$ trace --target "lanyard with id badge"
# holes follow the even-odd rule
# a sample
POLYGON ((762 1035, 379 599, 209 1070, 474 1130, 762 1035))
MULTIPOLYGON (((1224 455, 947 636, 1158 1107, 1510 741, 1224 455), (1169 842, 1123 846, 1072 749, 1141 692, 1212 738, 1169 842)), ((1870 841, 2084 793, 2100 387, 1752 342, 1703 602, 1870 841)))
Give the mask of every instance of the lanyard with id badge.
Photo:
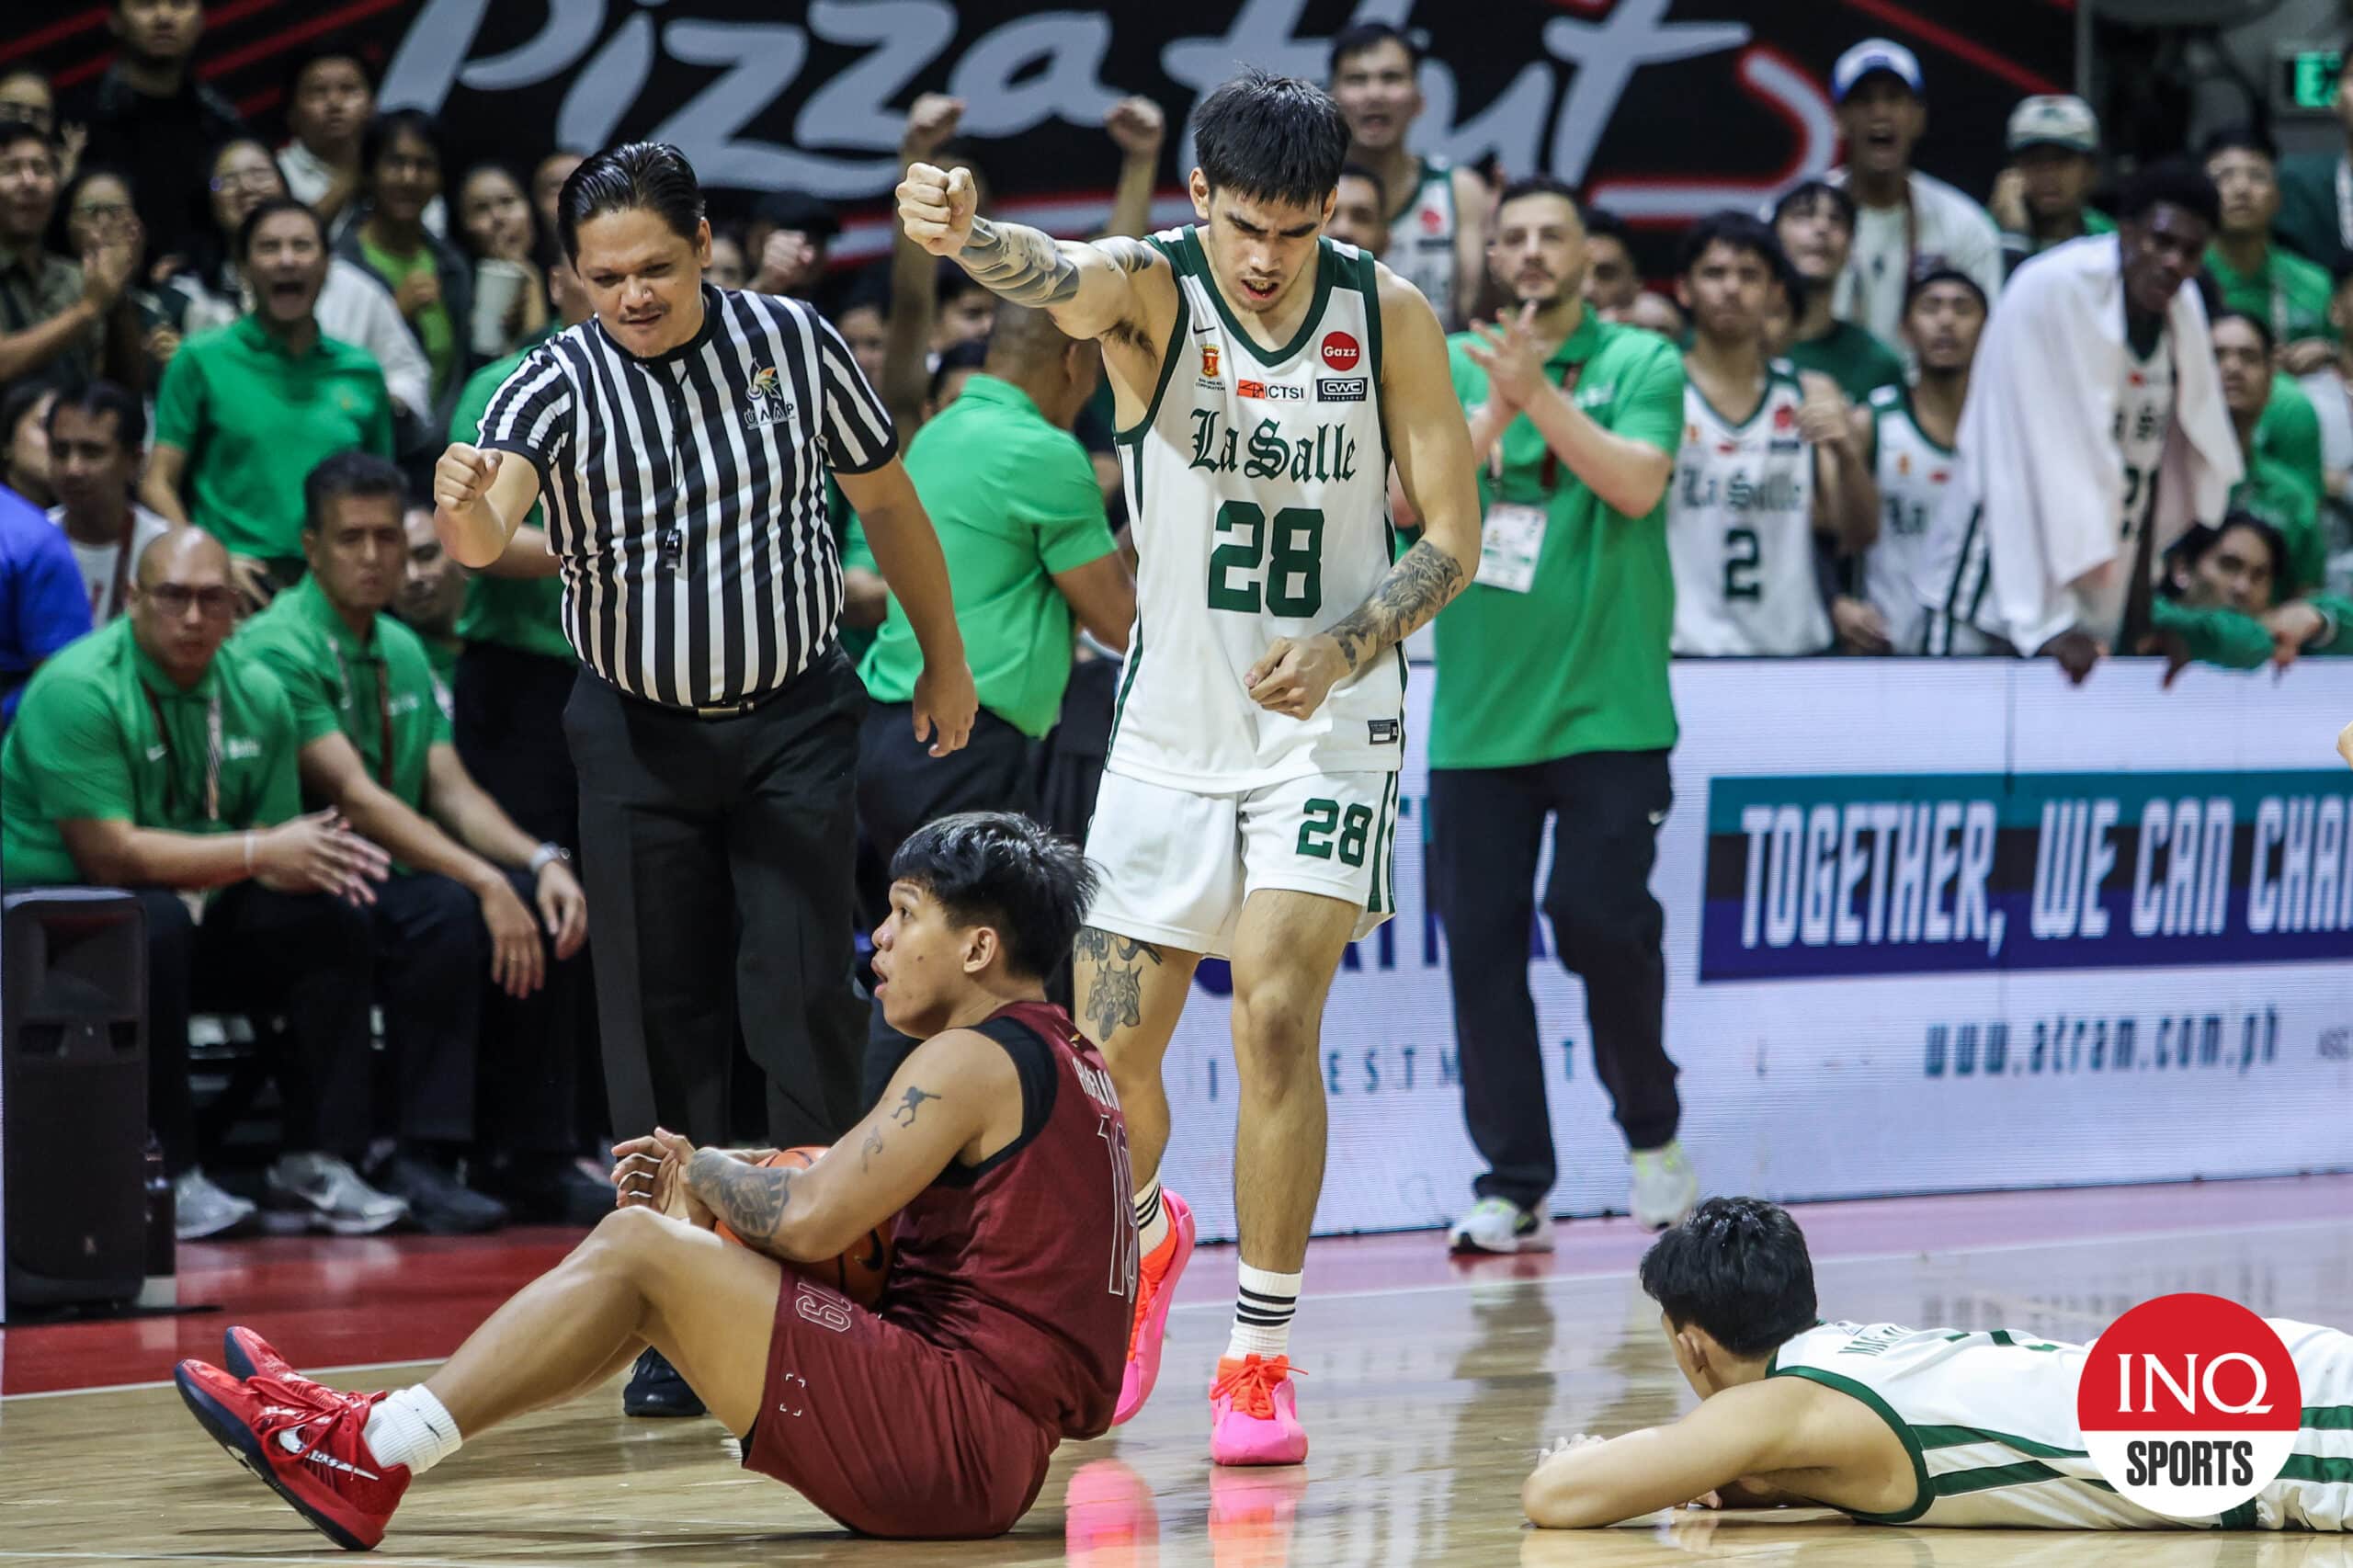
MULTIPOLYGON (((1525 594, 1531 590, 1547 528, 1548 514, 1544 506, 1495 500, 1487 506, 1483 521, 1480 563, 1473 581, 1504 591, 1525 594)), ((1548 498, 1558 489, 1559 460, 1547 445, 1540 471, 1539 486, 1548 498)), ((1500 490, 1503 474, 1503 437, 1500 433, 1488 457, 1491 488, 1500 490)), ((1572 395, 1582 372, 1582 364, 1573 364, 1563 369, 1561 384, 1563 396, 1572 395)))

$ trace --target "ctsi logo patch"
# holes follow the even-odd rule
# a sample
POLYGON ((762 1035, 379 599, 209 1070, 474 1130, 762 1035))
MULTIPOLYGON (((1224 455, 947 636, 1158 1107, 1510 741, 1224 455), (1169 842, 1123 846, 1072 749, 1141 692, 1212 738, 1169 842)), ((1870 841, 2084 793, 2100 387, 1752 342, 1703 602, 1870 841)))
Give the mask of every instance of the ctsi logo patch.
POLYGON ((2302 1391, 2294 1364, 2282 1340, 2264 1319, 2238 1303, 2212 1295, 2186 1292, 2156 1298, 2125 1312, 2090 1347, 2077 1387, 2077 1415, 2088 1452, 2105 1480, 2121 1494, 2157 1513, 2182 1518, 2223 1514, 2245 1505, 2279 1476, 2292 1453, 2302 1417, 2302 1391))
POLYGON ((1352 372, 1359 362, 1361 352, 1358 341, 1347 332, 1336 330, 1325 335, 1320 346, 1321 357, 1325 365, 1336 372, 1352 372))

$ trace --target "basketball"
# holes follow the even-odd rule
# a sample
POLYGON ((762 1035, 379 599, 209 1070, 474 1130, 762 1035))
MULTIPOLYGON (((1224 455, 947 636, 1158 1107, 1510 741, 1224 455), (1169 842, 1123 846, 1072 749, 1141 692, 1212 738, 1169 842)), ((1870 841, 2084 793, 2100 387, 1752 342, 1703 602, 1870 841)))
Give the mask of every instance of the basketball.
MULTIPOLYGON (((818 1281, 838 1290, 858 1304, 870 1308, 881 1299, 891 1260, 891 1241, 882 1227, 872 1228, 847 1251, 830 1260, 790 1265, 818 1281)), ((776 1151, 759 1163, 765 1167, 809 1168, 827 1150, 819 1145, 776 1151)), ((722 1221, 713 1225, 718 1235, 741 1246, 743 1241, 722 1221)))

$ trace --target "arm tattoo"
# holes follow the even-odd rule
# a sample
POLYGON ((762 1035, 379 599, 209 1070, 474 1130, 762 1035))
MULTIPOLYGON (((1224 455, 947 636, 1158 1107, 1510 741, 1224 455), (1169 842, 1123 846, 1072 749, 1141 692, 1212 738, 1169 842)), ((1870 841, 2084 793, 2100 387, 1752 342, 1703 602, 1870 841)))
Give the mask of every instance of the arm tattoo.
MULTIPOLYGON (((915 1123, 921 1103, 927 1100, 936 1100, 944 1097, 910 1085, 900 1105, 894 1108, 892 1114, 894 1122, 904 1127, 911 1127, 915 1123)), ((879 1148, 879 1138, 874 1142, 879 1148)))
POLYGON ((995 293, 1025 306, 1046 309, 1074 298, 1080 286, 1076 263, 1062 254, 1055 241, 1039 230, 1020 225, 1000 227, 976 216, 972 222, 972 236, 958 257, 969 274, 995 293))
POLYGON ((745 1165, 715 1149, 698 1150, 687 1172, 690 1187, 721 1221, 747 1241, 773 1239, 788 1205, 795 1171, 745 1165))
POLYGON ((860 1158, 861 1174, 865 1174, 870 1166, 871 1155, 882 1150, 883 1142, 878 1128, 870 1128, 861 1144, 860 1158))
POLYGON ((1453 557, 1424 539, 1397 561, 1362 606, 1327 630, 1336 642, 1350 672, 1357 670, 1365 659, 1404 639, 1434 617, 1464 585, 1463 568, 1453 557))
POLYGON ((1158 948, 1089 926, 1082 928, 1075 944, 1076 955, 1092 967, 1086 1015, 1097 1044, 1104 1043, 1121 1027, 1134 1028, 1142 1024, 1142 959, 1148 959, 1156 967, 1165 961, 1158 948))

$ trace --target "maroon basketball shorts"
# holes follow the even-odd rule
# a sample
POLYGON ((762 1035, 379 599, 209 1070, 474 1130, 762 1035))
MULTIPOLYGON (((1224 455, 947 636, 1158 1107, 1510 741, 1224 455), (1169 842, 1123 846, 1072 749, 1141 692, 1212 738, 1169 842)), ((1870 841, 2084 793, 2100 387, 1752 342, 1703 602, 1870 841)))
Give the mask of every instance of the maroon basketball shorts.
POLYGON ((967 1361, 859 1306, 835 1290, 787 1270, 779 1297, 760 1414, 744 1445, 744 1465, 793 1487, 833 1518, 853 1530, 878 1537, 965 1539, 1001 1535, 1029 1509, 1040 1490, 1059 1436, 995 1392, 967 1361))

